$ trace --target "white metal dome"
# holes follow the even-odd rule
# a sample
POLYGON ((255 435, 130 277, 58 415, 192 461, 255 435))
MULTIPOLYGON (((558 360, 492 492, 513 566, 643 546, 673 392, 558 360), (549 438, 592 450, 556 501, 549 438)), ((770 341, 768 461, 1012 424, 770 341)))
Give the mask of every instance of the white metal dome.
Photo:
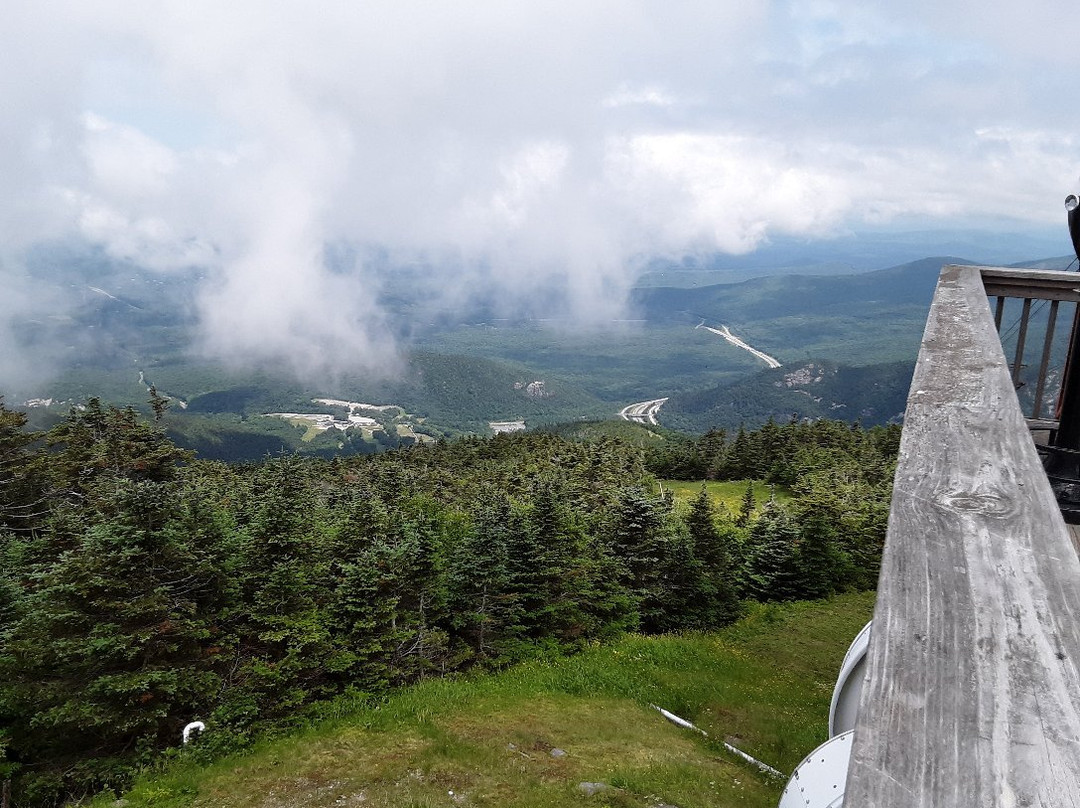
POLYGON ((853 732, 849 731, 831 738, 816 749, 801 762, 788 782, 778 804, 778 808, 838 808, 842 806, 852 742, 853 732))

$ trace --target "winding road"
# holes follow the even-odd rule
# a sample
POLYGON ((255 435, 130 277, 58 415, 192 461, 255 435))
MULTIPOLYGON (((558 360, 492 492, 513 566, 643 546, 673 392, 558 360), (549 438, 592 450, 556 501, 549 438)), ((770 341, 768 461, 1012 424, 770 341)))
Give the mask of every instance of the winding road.
POLYGON ((660 408, 668 399, 667 397, 635 403, 623 408, 619 414, 621 418, 625 420, 643 424, 658 425, 657 414, 660 408))
MULTIPOLYGON (((657 415, 661 407, 669 399, 665 397, 631 404, 625 407, 620 412, 618 416, 624 420, 649 425, 659 425, 657 415)), ((771 368, 781 368, 781 363, 773 357, 751 346, 741 339, 733 334, 727 326, 722 324, 719 329, 707 326, 704 320, 695 328, 702 328, 723 338, 732 345, 747 351, 764 362, 771 368)))

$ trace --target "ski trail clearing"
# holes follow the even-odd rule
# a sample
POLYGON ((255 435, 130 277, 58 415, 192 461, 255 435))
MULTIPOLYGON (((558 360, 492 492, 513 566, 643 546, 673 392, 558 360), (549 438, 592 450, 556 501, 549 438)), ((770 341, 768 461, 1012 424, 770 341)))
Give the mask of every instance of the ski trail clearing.
POLYGON ((720 329, 713 328, 705 325, 704 320, 695 328, 702 328, 720 336, 736 347, 742 348, 765 362, 771 368, 777 368, 781 367, 781 363, 773 357, 765 353, 754 348, 739 338, 732 334, 726 325, 721 325, 720 329))

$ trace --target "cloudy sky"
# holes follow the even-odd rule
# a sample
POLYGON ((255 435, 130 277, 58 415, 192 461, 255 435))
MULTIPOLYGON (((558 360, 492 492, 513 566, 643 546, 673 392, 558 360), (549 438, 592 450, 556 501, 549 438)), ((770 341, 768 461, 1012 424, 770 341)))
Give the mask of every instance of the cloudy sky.
POLYGON ((525 294, 552 281, 566 289, 576 314, 611 315, 645 256, 751 252, 778 237, 824 239, 872 228, 966 227, 986 223, 1020 232, 1063 226, 1063 197, 1080 186, 1080 116, 1075 77, 1080 11, 1073 0, 905 0, 667 0, 340 2, 8 0, 0 33, 0 256, 8 310, 20 306, 19 252, 35 242, 76 235, 160 271, 197 263, 211 272, 199 302, 207 350, 267 357, 349 339, 376 352, 384 347, 364 261, 346 272, 324 266, 325 244, 375 246, 399 263, 454 268, 465 290, 480 284, 525 294))

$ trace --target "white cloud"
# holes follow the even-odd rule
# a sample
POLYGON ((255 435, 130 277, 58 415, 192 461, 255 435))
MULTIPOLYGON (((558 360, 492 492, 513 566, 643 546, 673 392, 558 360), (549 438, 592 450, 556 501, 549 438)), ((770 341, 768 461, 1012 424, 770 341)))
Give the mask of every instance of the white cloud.
POLYGON ((178 160, 172 150, 152 139, 133 127, 111 122, 92 112, 85 116, 86 134, 83 145, 90 173, 90 183, 104 193, 126 198, 135 202, 147 197, 159 195, 168 190, 171 177, 178 169, 178 160))
POLYGON ((733 253, 753 251, 770 233, 826 236, 839 222, 851 203, 851 190, 843 179, 806 163, 796 151, 779 144, 739 136, 680 134, 636 137, 618 145, 612 157, 613 175, 643 215, 642 227, 663 234, 664 246, 671 251, 684 246, 733 253))
POLYGON ((511 158, 500 163, 499 172, 501 181, 498 188, 492 195, 489 203, 476 212, 482 217, 487 212, 494 229, 508 228, 517 229, 527 225, 530 219, 530 209, 546 195, 557 190, 567 165, 569 150, 565 143, 553 142, 540 142, 523 146, 511 158))
POLYGON ((670 107, 676 104, 678 99, 658 86, 633 87, 624 83, 615 92, 603 99, 602 106, 606 108, 615 108, 638 105, 660 107, 670 107))
POLYGON ((358 365, 390 349, 372 298, 376 282, 361 265, 348 274, 328 269, 321 258, 325 242, 376 245, 405 260, 452 256, 448 302, 479 287, 525 298, 547 285, 561 285, 577 315, 607 318, 622 299, 641 255, 703 250, 750 251, 777 234, 812 237, 890 220, 1007 218, 1022 223, 1058 222, 1062 194, 1073 190, 1080 160, 1069 74, 1062 42, 1078 32, 1076 11, 1048 0, 1014 9, 996 1, 970 25, 957 4, 812 0, 662 3, 651 0, 572 2, 353 3, 164 2, 151 5, 124 0, 40 4, 16 0, 0 33, 0 168, 7 190, 0 204, 0 240, 11 249, 72 230, 104 245, 111 253, 163 269, 200 261, 212 271, 200 296, 205 350, 266 360, 289 354, 302 366, 317 365, 344 343, 358 365))

